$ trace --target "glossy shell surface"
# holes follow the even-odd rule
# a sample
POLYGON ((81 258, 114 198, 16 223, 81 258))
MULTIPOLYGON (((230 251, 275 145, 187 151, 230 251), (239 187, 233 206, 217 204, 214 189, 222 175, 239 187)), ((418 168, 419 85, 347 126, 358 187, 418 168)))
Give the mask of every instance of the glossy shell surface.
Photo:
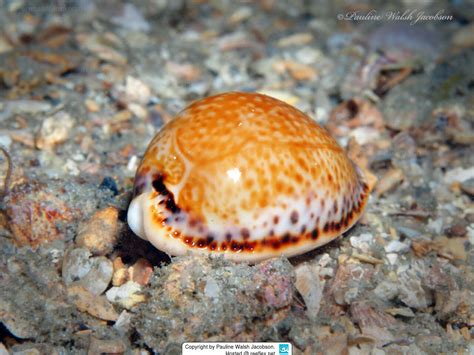
POLYGON ((291 106, 278 100, 261 94, 232 92, 216 95, 193 103, 159 131, 149 145, 136 174, 134 196, 128 212, 128 223, 134 232, 168 254, 179 255, 194 252, 222 254, 232 260, 253 262, 280 255, 291 256, 303 253, 329 242, 351 227, 361 215, 368 197, 368 187, 359 168, 354 165, 334 139, 308 116, 291 106))

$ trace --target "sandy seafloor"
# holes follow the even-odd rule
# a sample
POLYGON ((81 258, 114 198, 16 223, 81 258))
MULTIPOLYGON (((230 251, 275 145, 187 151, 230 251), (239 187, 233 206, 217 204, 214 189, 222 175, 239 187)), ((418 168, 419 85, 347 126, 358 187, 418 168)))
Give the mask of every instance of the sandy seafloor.
POLYGON ((272 0, 252 1, 158 0, 134 1, 52 1, 0 0, 0 142, 10 154, 14 165, 9 180, 5 157, 0 162, 0 181, 8 181, 0 208, 0 354, 68 354, 72 353, 179 354, 182 341, 283 341, 292 343, 296 354, 467 354, 472 352, 474 289, 473 261, 474 223, 474 4, 470 1, 282 1, 272 0), (327 128, 355 161, 378 179, 363 217, 355 227, 325 247, 289 260, 282 258, 253 265, 190 257, 170 258, 137 237, 128 229, 125 218, 137 165, 147 145, 159 128, 190 102, 212 94, 232 90, 262 92, 290 103, 327 128))

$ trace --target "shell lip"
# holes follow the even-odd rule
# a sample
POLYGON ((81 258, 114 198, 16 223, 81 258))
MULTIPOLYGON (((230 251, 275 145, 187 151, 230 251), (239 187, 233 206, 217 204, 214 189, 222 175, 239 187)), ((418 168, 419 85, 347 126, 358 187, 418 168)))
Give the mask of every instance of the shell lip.
POLYGON ((141 238, 147 240, 144 225, 143 201, 146 197, 146 193, 143 193, 133 198, 128 209, 127 216, 127 221, 130 228, 133 232, 141 238))

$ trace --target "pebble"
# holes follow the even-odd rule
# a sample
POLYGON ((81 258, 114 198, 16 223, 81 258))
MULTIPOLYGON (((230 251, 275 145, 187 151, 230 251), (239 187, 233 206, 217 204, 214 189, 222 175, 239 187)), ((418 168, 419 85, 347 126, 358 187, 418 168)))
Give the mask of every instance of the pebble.
POLYGON ((64 281, 67 286, 78 280, 84 277, 90 270, 92 266, 92 261, 90 258, 91 254, 87 249, 83 248, 78 248, 67 251, 63 259, 62 272, 62 276, 64 281))
POLYGON ((398 315, 411 318, 416 316, 415 315, 414 313, 410 308, 404 307, 400 307, 402 308, 391 308, 385 309, 385 313, 386 312, 394 316, 396 316, 398 315))
POLYGON ((391 265, 395 265, 398 259, 398 254, 394 253, 388 253, 387 252, 386 257, 390 263, 391 265))
POLYGON ((470 24, 466 26, 462 26, 460 29, 455 32, 452 38, 452 43, 455 47, 462 48, 466 48, 473 47, 474 45, 474 24, 470 23, 472 24, 470 24))
POLYGON ((405 226, 397 225, 396 228, 397 232, 402 236, 404 236, 410 239, 414 239, 420 236, 421 236, 422 232, 413 228, 405 226))
POLYGON ((360 301, 350 304, 350 310, 351 318, 360 328, 363 335, 368 336, 375 340, 379 347, 396 339, 392 333, 393 329, 398 325, 399 321, 398 321, 390 315, 384 312, 377 310, 369 305, 368 302, 360 301))
POLYGON ((88 291, 87 289, 82 286, 78 285, 74 285, 67 288, 68 295, 72 301, 81 312, 86 312, 93 316, 103 320, 114 321, 118 319, 118 315, 114 308, 109 302, 105 296, 97 296, 88 291))
POLYGON ((274 70, 281 74, 287 72, 296 80, 300 81, 304 81, 315 80, 318 76, 318 72, 314 68, 309 65, 303 64, 295 61, 287 60, 279 60, 274 62, 272 66, 274 70))
POLYGON ((399 281, 398 287, 399 293, 398 298, 406 305, 412 308, 419 309, 423 309, 429 306, 433 301, 432 294, 426 290, 422 285, 422 278, 426 271, 423 264, 414 264, 414 266, 403 272, 398 275, 399 281))
POLYGON ((40 129, 37 133, 35 143, 36 147, 41 150, 52 150, 58 145, 65 142, 69 137, 71 130, 75 123, 75 120, 67 113, 61 110, 52 116, 47 118, 43 121, 40 129))
POLYGON ((25 183, 17 185, 10 191, 9 198, 7 202, 7 212, 14 241, 20 246, 29 246, 34 249, 38 248, 42 244, 57 240, 63 239, 65 235, 65 230, 61 227, 67 222, 71 222, 77 217, 69 205, 55 194, 48 190, 48 187, 44 184, 27 181, 25 183))
POLYGON ((112 278, 113 272, 113 266, 111 261, 104 256, 89 258, 90 254, 88 250, 80 248, 82 249, 74 249, 66 254, 63 263, 63 278, 67 286, 76 285, 82 286, 94 295, 100 295, 106 290, 112 278))
POLYGON ((114 48, 114 46, 118 47, 122 46, 122 41, 116 36, 109 32, 97 34, 78 34, 76 37, 79 44, 86 49, 101 59, 108 62, 120 65, 125 65, 128 61, 127 57, 114 48))
POLYGON ((467 251, 464 244, 469 239, 460 237, 454 238, 450 238, 443 236, 435 238, 433 242, 432 246, 439 256, 442 256, 452 260, 467 260, 467 251))
POLYGON ((98 102, 93 100, 94 99, 86 99, 84 103, 88 111, 92 113, 96 113, 100 111, 101 108, 98 102))
POLYGON ((368 233, 364 233, 359 236, 354 236, 350 237, 350 242, 353 247, 358 249, 366 253, 370 252, 370 245, 373 244, 374 238, 372 234, 368 233))
POLYGON ((169 73, 174 76, 184 81, 189 82, 194 81, 200 78, 202 74, 200 68, 190 63, 179 63, 171 61, 166 62, 166 68, 169 73))
POLYGON ((29 100, 10 100, 6 101, 0 102, 0 121, 4 120, 12 115, 23 114, 30 114, 34 115, 51 110, 52 106, 51 104, 45 101, 29 100))
POLYGON ((314 265, 306 264, 300 264, 295 269, 296 278, 295 285, 296 288, 303 298, 307 309, 306 313, 311 320, 316 320, 320 309, 323 295, 324 283, 320 279, 318 271, 319 267, 314 265))
POLYGON ((445 229, 445 232, 446 236, 451 237, 464 237, 467 233, 467 227, 462 224, 455 224, 445 229))
POLYGON ((12 143, 12 139, 9 134, 4 134, 0 133, 0 145, 1 145, 7 149, 10 149, 12 143))
POLYGON ((122 285, 129 280, 129 271, 124 264, 121 258, 119 257, 118 257, 114 259, 113 263, 114 275, 113 273, 112 284, 114 286, 120 286, 122 285))
POLYGON ((462 182, 460 186, 461 190, 466 194, 472 198, 473 196, 474 198, 474 178, 470 178, 462 182))
POLYGON ((82 278, 78 281, 74 282, 74 284, 82 285, 94 295, 99 295, 103 293, 107 288, 112 278, 113 271, 112 262, 105 257, 101 256, 99 257, 91 258, 92 262, 91 268, 87 274, 82 278))
POLYGON ((143 286, 147 285, 149 282, 153 273, 153 268, 150 262, 144 258, 140 258, 133 266, 129 268, 128 273, 131 280, 143 286))
POLYGON ((474 167, 463 169, 465 168, 457 168, 447 171, 445 174, 444 180, 446 184, 450 185, 455 182, 458 182, 463 183, 471 179, 474 179, 474 167))
POLYGON ((302 45, 310 43, 313 39, 313 35, 310 33, 297 33, 281 38, 276 44, 280 47, 286 47, 296 45, 302 45))
POLYGON ((111 302, 127 309, 131 309, 133 307, 137 304, 145 301, 146 300, 145 296, 141 292, 142 290, 140 285, 136 282, 132 281, 128 281, 128 282, 118 287, 113 287, 106 292, 107 299, 111 302))
POLYGON ((120 334, 125 335, 129 330, 131 326, 132 315, 133 314, 125 310, 123 310, 120 314, 118 318, 113 327, 118 330, 120 334))
POLYGON ((125 101, 128 102, 138 103, 139 104, 144 105, 148 103, 151 97, 151 90, 148 85, 147 85, 142 81, 138 79, 131 76, 127 76, 124 89, 121 86, 119 90, 124 90, 123 92, 125 101))
POLYGON ((404 174, 402 170, 397 168, 392 168, 384 174, 380 180, 376 184, 374 193, 379 197, 395 189, 399 185, 401 184, 404 179, 404 174))
POLYGON ((362 126, 363 127, 358 127, 350 131, 349 136, 349 137, 353 137, 357 142, 358 144, 363 145, 375 141, 380 138, 380 130, 372 127, 362 126))
POLYGON ((204 295, 209 298, 211 298, 214 302, 218 302, 219 298, 220 291, 220 287, 216 280, 215 279, 211 277, 207 277, 206 279, 206 283, 204 289, 204 295))
POLYGON ((118 236, 118 210, 114 207, 108 207, 98 211, 85 223, 81 224, 76 239, 76 244, 80 247, 85 247, 92 253, 95 255, 105 255, 112 252, 116 244, 118 236))
POLYGON ((142 13, 137 8, 134 4, 127 3, 122 6, 122 10, 120 14, 111 17, 110 20, 113 23, 124 28, 132 31, 145 32, 150 32, 151 26, 146 20, 142 13))
POLYGON ((393 240, 389 242, 384 248, 387 253, 396 253, 405 252, 409 250, 410 249, 410 245, 403 243, 397 240, 393 240))
POLYGON ((391 300, 395 298, 398 294, 398 288, 397 284, 391 281, 390 281, 385 280, 378 284, 374 290, 374 294, 379 298, 382 300, 391 300))
POLYGON ((246 20, 252 16, 252 8, 251 8, 247 6, 240 6, 229 18, 229 23, 230 23, 235 26, 236 25, 246 20))
POLYGON ((367 254, 360 254, 356 252, 353 252, 350 260, 356 259, 361 262, 370 264, 375 265, 380 264, 384 264, 384 261, 367 254))
POLYGON ((93 336, 91 338, 87 354, 90 355, 113 354, 123 354, 127 351, 127 347, 123 340, 119 339, 99 339, 93 336))
POLYGON ((15 305, 0 297, 0 321, 5 328, 15 337, 21 339, 35 338, 39 335, 37 330, 33 322, 32 322, 26 317, 15 310, 15 305))

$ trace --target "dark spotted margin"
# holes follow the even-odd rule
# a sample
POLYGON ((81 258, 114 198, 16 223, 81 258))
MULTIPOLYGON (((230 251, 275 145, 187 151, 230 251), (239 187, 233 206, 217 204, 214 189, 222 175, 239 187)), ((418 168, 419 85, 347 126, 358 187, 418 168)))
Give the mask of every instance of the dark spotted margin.
MULTIPOLYGON (((232 240, 232 235, 227 232, 225 241, 219 242, 215 241, 214 235, 209 234, 202 237, 183 235, 178 231, 173 231, 171 226, 168 225, 168 218, 164 219, 157 218, 159 222, 170 232, 168 236, 174 238, 178 238, 189 247, 224 252, 228 251, 235 252, 256 252, 266 250, 276 250, 283 249, 291 245, 296 245, 308 241, 316 241, 320 236, 329 234, 335 236, 339 234, 351 224, 353 220, 365 206, 368 192, 368 185, 363 182, 362 187, 363 190, 353 205, 351 210, 344 214, 338 222, 327 222, 323 227, 319 226, 312 231, 306 232, 306 226, 299 235, 294 235, 287 233, 281 236, 275 236, 274 233, 258 241, 250 241, 250 231, 246 228, 242 228, 240 232, 241 240, 232 240)), ((175 203, 173 194, 167 189, 163 182, 164 176, 160 174, 154 176, 152 185, 156 192, 164 196, 164 200, 159 204, 164 204, 169 211, 173 213, 179 213, 180 209, 175 203)), ((291 218, 291 223, 296 223, 298 219, 297 213, 292 213, 291 218)), ((276 215, 273 221, 276 225, 280 221, 276 215)), ((319 217, 315 224, 319 224, 319 217)))

